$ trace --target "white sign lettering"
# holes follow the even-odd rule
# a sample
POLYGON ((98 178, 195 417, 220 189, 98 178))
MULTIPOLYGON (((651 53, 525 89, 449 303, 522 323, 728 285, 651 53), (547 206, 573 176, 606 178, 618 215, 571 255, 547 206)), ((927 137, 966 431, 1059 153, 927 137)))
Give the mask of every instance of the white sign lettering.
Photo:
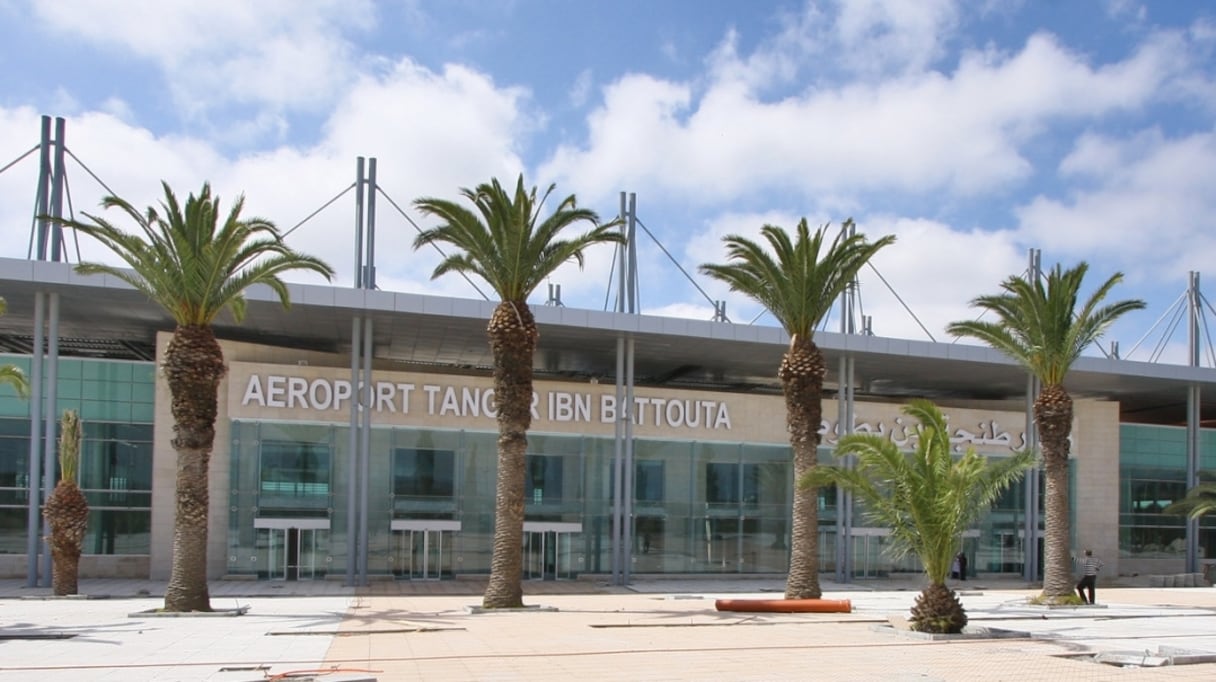
MULTIPOLYGON (((350 380, 320 378, 310 379, 292 376, 250 374, 241 399, 241 406, 337 412, 350 409, 350 401, 357 398, 358 406, 368 405, 377 412, 480 419, 494 419, 497 415, 493 389, 488 387, 452 386, 378 381, 354 391, 350 380)), ((634 396, 632 409, 621 415, 614 395, 586 393, 553 389, 542 394, 534 392, 531 403, 532 420, 571 423, 611 423, 627 417, 636 425, 685 429, 732 430, 732 422, 728 405, 725 401, 678 398, 634 396)))

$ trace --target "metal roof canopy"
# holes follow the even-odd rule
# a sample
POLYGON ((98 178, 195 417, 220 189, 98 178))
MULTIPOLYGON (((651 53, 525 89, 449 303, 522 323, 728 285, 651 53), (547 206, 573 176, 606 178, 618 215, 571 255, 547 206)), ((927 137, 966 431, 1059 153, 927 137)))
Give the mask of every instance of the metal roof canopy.
MULTIPOLYGON (((534 364, 538 378, 614 382, 617 336, 631 333, 636 343, 635 380, 636 385, 779 394, 776 371, 789 339, 780 328, 536 305, 533 309, 541 332, 534 364)), ((313 351, 349 353, 352 316, 370 317, 374 323, 374 354, 378 361, 435 372, 484 372, 493 365, 484 329, 496 303, 476 300, 306 284, 289 284, 292 308, 285 311, 269 288, 260 286, 247 291, 248 306, 245 321, 237 326, 226 313, 215 322, 218 338, 313 351)), ((31 345, 35 291, 59 293, 61 355, 150 359, 157 331, 172 331, 174 323, 160 307, 122 281, 105 275, 78 276, 67 263, 0 258, 0 293, 8 301, 8 313, 0 318, 0 350, 28 354, 31 345)), ((827 358, 827 392, 834 391, 839 357, 849 352, 855 360, 857 400, 897 402, 919 396, 954 405, 980 401, 1001 401, 1000 409, 1023 410, 1027 381, 1025 371, 997 351, 979 346, 817 332, 816 340, 827 358)), ((1065 384, 1074 397, 1119 400, 1123 421, 1186 425, 1187 386, 1193 383, 1216 388, 1216 369, 1083 356, 1074 366, 1065 384)), ((1216 396, 1206 391, 1200 419, 1216 421, 1216 396)))

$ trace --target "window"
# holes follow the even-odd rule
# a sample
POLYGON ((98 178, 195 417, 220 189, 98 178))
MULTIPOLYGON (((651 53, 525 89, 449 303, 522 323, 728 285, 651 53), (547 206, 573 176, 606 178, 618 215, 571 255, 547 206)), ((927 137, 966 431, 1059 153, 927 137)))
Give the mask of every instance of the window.
POLYGON ((525 479, 525 498, 535 504, 553 503, 561 501, 563 492, 563 460, 562 456, 537 455, 527 455, 525 479))
POLYGON ((661 503, 664 499, 664 462, 657 460, 640 460, 635 462, 635 476, 634 480, 635 500, 640 503, 661 503))
POLYGON ((1184 481, 1132 479, 1130 483, 1130 493, 1126 502, 1125 512, 1136 514, 1161 514, 1170 504, 1185 497, 1186 493, 1186 486, 1184 481))
POLYGON ((438 498, 453 498, 455 490, 454 482, 455 458, 453 451, 404 448, 394 449, 393 472, 393 495, 400 496, 438 498))
POLYGON ((750 505, 758 504, 761 478, 760 465, 756 464, 714 463, 706 463, 706 502, 713 504, 737 504, 742 501, 750 505))
POLYGON ((263 494, 303 497, 316 496, 328 496, 330 473, 330 449, 324 444, 277 441, 265 441, 261 447, 260 488, 263 494))
MULTIPOLYGON (((87 421, 83 423, 84 429, 78 480, 91 509, 83 549, 85 554, 147 554, 150 546, 152 444, 152 425, 87 421)), ((0 553, 24 553, 26 549, 28 503, 29 419, 0 419, 0 553)))

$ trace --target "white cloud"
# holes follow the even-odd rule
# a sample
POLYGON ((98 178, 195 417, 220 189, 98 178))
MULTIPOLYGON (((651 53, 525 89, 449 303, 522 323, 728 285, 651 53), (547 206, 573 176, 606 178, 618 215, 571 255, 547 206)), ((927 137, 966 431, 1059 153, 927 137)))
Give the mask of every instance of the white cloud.
MULTIPOLYGON (((376 157, 382 191, 418 222, 425 224, 410 204, 418 196, 457 198, 458 188, 485 182, 493 175, 510 182, 525 166, 515 150, 515 141, 535 126, 520 110, 528 94, 516 88, 499 88, 486 75, 454 65, 437 74, 404 59, 384 74, 364 76, 346 93, 324 126, 323 138, 310 148, 283 147, 234 157, 197 138, 156 134, 106 113, 88 111, 69 120, 67 146, 116 193, 140 207, 159 201, 162 178, 183 197, 209 179, 225 204, 244 192, 247 214, 268 217, 286 231, 354 182, 356 156, 376 157)), ((376 258, 380 287, 475 297, 477 292, 457 276, 433 282, 428 279, 439 257, 430 250, 415 252, 411 246, 416 230, 380 195, 377 208, 376 258)), ((351 283, 354 260, 354 197, 349 193, 299 228, 288 240, 297 249, 322 256, 340 272, 339 283, 351 283)), ((25 257, 37 159, 31 158, 0 176, 0 211, 5 238, 0 246, 0 256, 25 257)), ((0 154, 15 157, 38 141, 39 122, 32 109, 0 109, 0 154)), ((95 212, 104 190, 73 164, 68 167, 75 210, 95 212)), ((97 247, 82 243, 84 259, 112 260, 112 256, 97 247)), ((580 281, 568 282, 567 289, 578 290, 580 281)))
POLYGON ((366 0, 319 0, 305 4, 288 0, 214 0, 205 4, 183 0, 65 0, 57 2, 35 2, 31 7, 47 26, 72 38, 138 56, 155 64, 162 72, 179 108, 188 116, 203 116, 209 108, 228 102, 251 103, 276 107, 313 109, 330 103, 354 72, 358 57, 344 33, 370 28, 376 7, 366 0))
POLYGON ((1210 132, 1170 138, 1154 128, 1124 139, 1095 135, 1083 136, 1060 165, 1060 173, 1076 187, 1063 198, 1037 197, 1018 210, 1019 229, 1025 240, 1079 259, 1103 259, 1123 269, 1130 279, 1156 280, 1162 272, 1177 273, 1205 268, 1216 258, 1216 199, 1210 189, 1216 181, 1216 134, 1210 132))
POLYGON ((583 69, 576 78, 570 89, 568 97, 571 105, 575 108, 581 108, 586 104, 591 93, 593 82, 593 75, 591 69, 583 69))
POLYGON ((958 11, 954 0, 925 0, 914 2, 899 0, 848 0, 840 3, 840 12, 835 24, 835 35, 841 46, 837 57, 848 67, 864 75, 892 72, 914 73, 925 70, 944 55, 945 41, 950 38, 958 20, 958 11))
POLYGON ((945 191, 965 196, 1017 184, 1033 173, 1021 147, 1057 120, 1086 120, 1149 105, 1167 80, 1186 69, 1185 44, 1178 35, 1160 36, 1120 63, 1094 67, 1059 45, 1050 35, 1033 35, 1019 53, 1008 55, 989 52, 967 53, 954 73, 923 72, 871 84, 856 84, 835 89, 812 87, 798 95, 770 102, 757 98, 746 79, 721 75, 730 71, 719 63, 714 70, 719 77, 694 96, 694 86, 632 73, 606 86, 603 104, 589 115, 589 136, 585 146, 561 145, 542 170, 598 200, 621 187, 645 187, 710 204, 732 202, 764 190, 815 200, 826 195, 872 191, 923 192, 945 191))

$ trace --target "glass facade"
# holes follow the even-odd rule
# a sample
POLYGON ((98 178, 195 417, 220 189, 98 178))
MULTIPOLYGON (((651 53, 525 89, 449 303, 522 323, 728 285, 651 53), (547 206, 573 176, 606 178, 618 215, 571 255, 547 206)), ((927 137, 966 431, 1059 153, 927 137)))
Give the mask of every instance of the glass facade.
MULTIPOLYGON (((1185 559, 1185 516, 1164 514, 1164 508, 1186 496, 1186 429, 1182 427, 1126 424, 1120 426, 1120 556, 1142 559, 1173 559, 1180 563, 1185 559)), ((1199 558, 1216 559, 1216 518, 1210 515, 1201 519, 1199 527, 1199 558)), ((1200 470, 1216 474, 1216 433, 1209 429, 1200 429, 1200 470)))
MULTIPOLYGON (((77 409, 82 419, 83 433, 79 483, 90 505, 89 525, 84 545, 85 554, 148 554, 150 541, 152 473, 152 443, 155 385, 154 363, 65 358, 59 360, 56 415, 67 409, 77 409)), ((19 398, 10 390, 0 391, 0 553, 25 554, 27 533, 30 435, 30 400, 19 398)), ((29 373, 30 357, 0 355, 0 364, 11 364, 29 373)))
MULTIPOLYGON (((783 573, 787 568, 791 474, 787 446, 727 442, 636 440, 634 448, 631 571, 638 573, 783 573)), ((215 456, 231 459, 228 572, 270 578, 317 578, 345 572, 351 452, 347 427, 333 424, 232 420, 230 444, 217 443, 215 456)), ((426 579, 488 572, 493 532, 497 435, 493 432, 418 428, 373 428, 371 440, 368 505, 369 573, 426 579)), ((63 358, 58 366, 58 410, 79 409, 85 426, 80 481, 92 508, 85 553, 140 556, 150 549, 155 363, 63 358)), ((534 578, 611 572, 613 438, 535 433, 530 434, 525 483, 526 547, 534 563, 534 578)), ((1185 494, 1185 428, 1125 423, 1120 426, 1119 543, 1123 558, 1170 561, 1181 569, 1185 554, 1185 519, 1162 511, 1185 494)), ((28 508, 29 402, 5 390, 0 393, 0 553, 25 554, 28 508)), ((973 568, 977 572, 1021 573, 1025 554, 1023 484, 1011 489, 963 540, 973 568)), ((850 538, 855 578, 920 570, 914 558, 893 562, 882 552, 887 530, 866 525, 864 509, 857 509, 850 538)), ((837 491, 825 488, 819 495, 821 566, 826 573, 837 565, 837 491)), ((1216 560, 1216 517, 1200 520, 1200 558, 1216 560)), ((1201 469, 1216 473, 1216 431, 1201 429, 1201 469)), ((29 371, 29 357, 0 355, 0 360, 29 371)), ((833 463, 830 448, 822 448, 820 461, 833 463)))
MULTIPOLYGON (((633 486, 633 543, 629 551, 632 573, 783 573, 788 569, 790 492, 793 484, 788 447, 726 442, 639 440, 635 442, 633 486)), ((432 578, 488 573, 492 543, 496 460, 495 433, 430 429, 372 429, 368 504, 369 574, 432 578)), ((344 573, 347 559, 347 507, 350 465, 349 432, 346 426, 233 420, 229 573, 282 578, 284 566, 313 566, 312 575, 344 573), (312 560, 301 554, 310 547, 317 554, 312 560)), ((525 574, 529 577, 566 577, 611 571, 611 506, 615 481, 612 438, 531 433, 525 468, 525 574)), ((975 571, 1018 572, 1022 569, 1023 489, 1010 490, 965 541, 975 571)), ((894 563, 881 552, 886 530, 865 527, 863 510, 856 516, 854 544, 856 578, 877 577, 895 572, 921 570, 914 557, 894 563)), ((836 490, 828 488, 819 491, 821 565, 828 572, 836 568, 836 490)), ((831 463, 830 448, 821 448, 820 461, 831 463)))

